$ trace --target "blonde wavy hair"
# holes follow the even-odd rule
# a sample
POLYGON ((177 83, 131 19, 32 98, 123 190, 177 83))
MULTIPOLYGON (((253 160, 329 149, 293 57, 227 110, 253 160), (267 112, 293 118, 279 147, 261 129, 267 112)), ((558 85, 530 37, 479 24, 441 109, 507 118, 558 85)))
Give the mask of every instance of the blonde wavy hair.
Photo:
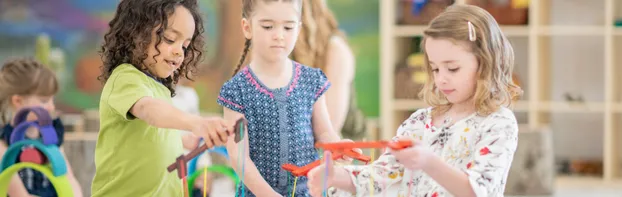
POLYGON ((448 39, 455 43, 465 43, 467 48, 474 54, 478 62, 476 86, 476 90, 473 96, 476 109, 478 114, 485 116, 497 111, 502 106, 511 107, 516 99, 522 95, 522 89, 513 82, 512 78, 514 63, 514 54, 512 46, 501 30, 495 19, 485 10, 477 6, 458 4, 450 6, 442 13, 430 22, 428 28, 424 31, 424 35, 421 44, 423 50, 425 63, 424 69, 428 76, 427 80, 419 95, 427 104, 433 107, 432 115, 437 115, 445 112, 450 109, 451 105, 442 94, 439 94, 434 82, 431 68, 427 58, 427 53, 425 49, 425 43, 428 38, 439 39, 448 39))
POLYGON ((291 54, 291 58, 300 63, 309 66, 323 69, 326 63, 327 49, 333 36, 339 36, 345 40, 345 36, 343 32, 339 30, 339 25, 335 17, 326 4, 326 0, 303 0, 302 13, 302 27, 295 47, 291 54))

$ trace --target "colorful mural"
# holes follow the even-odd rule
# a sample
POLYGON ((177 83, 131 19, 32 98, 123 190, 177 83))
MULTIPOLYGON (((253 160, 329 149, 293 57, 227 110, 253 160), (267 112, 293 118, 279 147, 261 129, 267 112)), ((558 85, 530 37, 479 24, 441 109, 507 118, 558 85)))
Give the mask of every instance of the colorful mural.
MULTIPOLYGON (((0 0, 0 62, 15 56, 35 56, 36 42, 41 35, 46 35, 49 39, 50 53, 50 61, 62 64, 63 69, 58 71, 61 77, 62 89, 57 98, 59 108, 64 111, 79 111, 98 107, 101 84, 97 79, 101 62, 98 52, 105 31, 119 0, 94 1, 90 0, 0 0)), ((206 34, 208 38, 207 57, 204 63, 209 70, 207 75, 197 80, 194 84, 201 97, 201 106, 204 111, 217 112, 221 110, 216 104, 215 99, 222 84, 231 74, 233 67, 238 60, 243 45, 241 32, 239 31, 240 1, 201 0, 202 11, 206 18, 206 34), (219 35, 229 35, 225 39, 219 35)), ((344 31, 348 34, 350 43, 357 57, 356 85, 359 104, 368 116, 378 116, 379 96, 378 66, 379 62, 378 49, 379 44, 378 15, 378 1, 334 0, 329 0, 329 5, 336 15, 344 31)))

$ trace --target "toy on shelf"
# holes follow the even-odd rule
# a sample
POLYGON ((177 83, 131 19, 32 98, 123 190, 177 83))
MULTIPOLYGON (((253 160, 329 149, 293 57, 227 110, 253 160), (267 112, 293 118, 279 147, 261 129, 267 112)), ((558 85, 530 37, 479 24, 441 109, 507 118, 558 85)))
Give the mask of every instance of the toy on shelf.
MULTIPOLYGON (((316 148, 320 148, 331 152, 332 159, 338 159, 344 156, 348 156, 358 160, 366 163, 370 161, 371 157, 363 155, 353 150, 356 148, 390 148, 395 150, 399 150, 413 146, 411 141, 402 140, 404 141, 383 141, 361 142, 347 142, 325 143, 320 143, 316 144, 316 148)), ((290 172, 294 176, 306 176, 309 171, 314 168, 320 165, 321 160, 316 160, 316 161, 301 167, 296 166, 292 164, 286 164, 282 165, 282 168, 290 172)))
POLYGON ((490 13, 500 25, 527 25, 528 22, 529 2, 528 0, 467 0, 465 3, 478 6, 484 9, 490 13))
POLYGON ((8 192, 9 183, 11 179, 19 170, 27 168, 39 171, 48 179, 55 189, 58 196, 63 197, 73 197, 73 191, 66 175, 67 169, 65 161, 57 145, 58 141, 58 136, 52 124, 52 119, 49 113, 45 109, 38 107, 33 107, 24 109, 18 112, 15 117, 15 121, 16 126, 9 140, 9 146, 0 163, 0 192, 0 196, 7 196, 8 192), (34 113, 38 119, 34 121, 26 121, 27 117, 30 113, 34 113), (27 132, 32 128, 39 130, 33 139, 27 132))
POLYGON ((444 11, 444 9, 454 3, 455 0, 399 0, 400 16, 398 23, 402 24, 413 25, 424 25, 426 24, 439 14, 444 11))
MULTIPOLYGON (((177 174, 180 179, 182 179, 184 188, 183 191, 188 191, 192 188, 189 184, 187 179, 188 173, 188 168, 187 163, 206 151, 208 150, 207 144, 203 144, 203 145, 193 150, 185 155, 181 155, 177 157, 175 163, 170 164, 167 168, 168 172, 173 172, 171 171, 177 170, 177 174)), ((238 143, 244 138, 243 134, 246 127, 248 123, 246 119, 242 118, 236 121, 235 127, 237 132, 234 137, 234 142, 238 143)), ((190 192, 184 192, 184 195, 187 197, 190 192)), ((242 181, 243 179, 237 179, 242 181)), ((240 184, 237 181, 236 184, 240 184)))

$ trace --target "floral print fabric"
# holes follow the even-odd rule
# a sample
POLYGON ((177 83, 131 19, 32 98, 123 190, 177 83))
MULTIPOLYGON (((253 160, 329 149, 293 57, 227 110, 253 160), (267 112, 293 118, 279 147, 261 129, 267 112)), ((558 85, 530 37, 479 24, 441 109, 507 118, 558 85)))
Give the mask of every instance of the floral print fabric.
MULTIPOLYGON (((422 141, 436 156, 440 157, 448 164, 462 171, 468 176, 470 184, 478 197, 497 197, 503 195, 508 173, 518 143, 518 127, 516 119, 512 111, 506 108, 502 108, 486 117, 479 116, 475 114, 457 121, 452 125, 445 124, 438 126, 432 125, 431 108, 418 110, 402 123, 397 132, 399 136, 408 136, 422 141)), ((329 196, 341 197, 346 196, 383 196, 416 197, 445 197, 454 196, 447 191, 434 180, 423 172, 419 170, 413 171, 405 168, 389 153, 385 153, 370 165, 360 166, 345 166, 346 170, 350 172, 351 177, 356 187, 355 195, 333 188, 329 188, 329 196)))

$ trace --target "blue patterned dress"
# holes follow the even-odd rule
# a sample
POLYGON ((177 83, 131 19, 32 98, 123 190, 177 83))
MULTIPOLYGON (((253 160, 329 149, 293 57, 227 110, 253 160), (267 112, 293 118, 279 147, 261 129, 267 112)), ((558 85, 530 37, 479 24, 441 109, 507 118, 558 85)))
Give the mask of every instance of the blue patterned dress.
MULTIPOLYGON (((287 86, 275 89, 271 89, 261 83, 248 65, 222 86, 217 102, 224 107, 243 114, 248 121, 249 156, 264 179, 274 190, 283 195, 287 196, 291 195, 294 183, 294 177, 288 172, 282 169, 281 165, 287 163, 303 166, 312 162, 319 158, 314 146, 315 141, 312 126, 312 113, 314 104, 320 96, 331 86, 323 72, 319 69, 304 66, 296 62, 292 62, 293 70, 292 78, 287 86)), ((307 177, 299 177, 296 184, 296 196, 308 196, 307 177)), ((245 190, 245 196, 251 197, 256 196, 243 186, 237 191, 245 190)))

